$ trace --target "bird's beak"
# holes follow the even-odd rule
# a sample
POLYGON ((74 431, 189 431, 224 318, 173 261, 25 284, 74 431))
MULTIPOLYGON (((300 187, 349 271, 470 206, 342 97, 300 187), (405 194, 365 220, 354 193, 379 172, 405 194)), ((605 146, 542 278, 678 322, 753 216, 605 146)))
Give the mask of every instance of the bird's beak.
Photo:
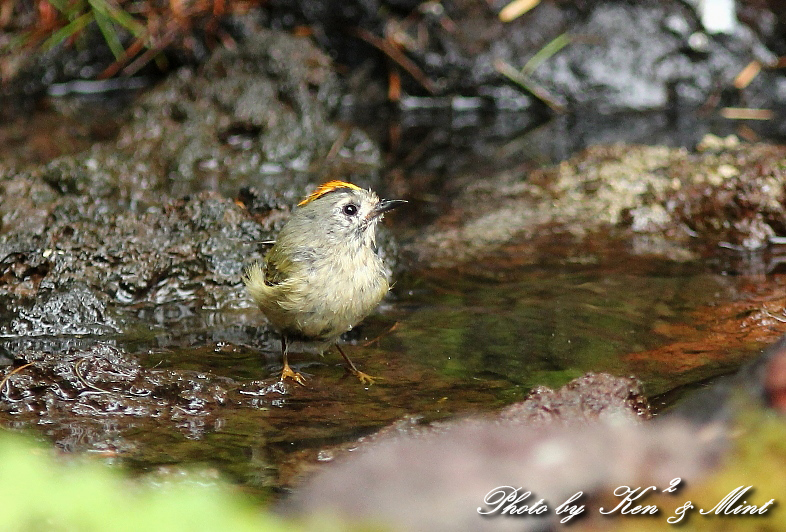
POLYGON ((405 200, 385 200, 383 199, 378 202, 376 206, 372 209, 370 218, 375 218, 391 210, 401 206, 409 202, 405 200))

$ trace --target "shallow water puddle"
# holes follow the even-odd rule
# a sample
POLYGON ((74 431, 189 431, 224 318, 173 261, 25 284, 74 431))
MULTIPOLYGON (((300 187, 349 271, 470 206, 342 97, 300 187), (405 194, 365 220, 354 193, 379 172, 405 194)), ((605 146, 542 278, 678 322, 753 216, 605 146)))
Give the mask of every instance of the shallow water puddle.
POLYGON ((784 325, 763 310, 765 297, 776 314, 782 306, 774 289, 782 283, 780 276, 759 277, 752 283, 750 278, 721 275, 698 263, 679 263, 628 256, 613 247, 587 256, 579 250, 547 265, 505 266, 482 264, 470 266, 460 275, 449 271, 427 273, 409 286, 398 307, 406 310, 393 336, 400 352, 416 365, 422 365, 445 375, 467 380, 493 380, 504 383, 500 392, 506 401, 523 398, 534 385, 558 386, 586 372, 607 372, 622 376, 633 375, 643 382, 645 392, 651 397, 722 374, 735 371, 743 361, 754 355, 756 349, 780 336, 784 325))
MULTIPOLYGON (((626 255, 619 245, 589 249, 560 248, 533 263, 532 256, 512 247, 486 262, 451 270, 419 272, 400 276, 389 300, 349 336, 345 350, 361 369, 383 379, 367 389, 343 371, 340 357, 332 348, 324 356, 293 354, 293 367, 308 376, 307 387, 278 383, 278 344, 273 335, 260 335, 261 315, 254 309, 191 312, 159 307, 160 312, 139 311, 136 318, 143 321, 128 333, 108 342, 139 357, 150 396, 119 403, 117 412, 105 406, 94 411, 59 408, 51 420, 32 414, 1 415, 5 424, 20 427, 36 426, 63 449, 97 451, 142 472, 164 466, 210 466, 257 495, 271 494, 331 458, 325 447, 352 441, 406 415, 419 415, 426 421, 459 414, 487 411, 524 398, 535 385, 558 386, 588 371, 641 378, 648 396, 658 396, 733 371, 786 328, 776 317, 786 299, 786 283, 780 275, 752 278, 715 274, 702 264, 659 261, 626 255)), ((78 360, 74 371, 83 383, 89 381, 89 363, 78 360)), ((109 384, 93 385, 80 393, 104 394, 109 384)))

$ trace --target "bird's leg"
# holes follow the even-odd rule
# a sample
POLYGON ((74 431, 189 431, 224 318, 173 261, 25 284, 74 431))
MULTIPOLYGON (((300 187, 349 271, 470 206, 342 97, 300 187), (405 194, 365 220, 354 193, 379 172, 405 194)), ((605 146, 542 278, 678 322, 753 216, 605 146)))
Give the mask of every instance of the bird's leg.
POLYGON ((293 371, 289 365, 288 360, 288 346, 286 336, 282 334, 281 338, 282 346, 283 369, 281 375, 281 381, 284 381, 288 376, 300 385, 305 386, 305 380, 300 373, 293 371))
POLYGON ((337 348, 347 364, 346 369, 360 380, 363 385, 371 385, 380 377, 373 377, 357 369, 353 363, 344 352, 338 344, 335 344, 336 348, 337 348))

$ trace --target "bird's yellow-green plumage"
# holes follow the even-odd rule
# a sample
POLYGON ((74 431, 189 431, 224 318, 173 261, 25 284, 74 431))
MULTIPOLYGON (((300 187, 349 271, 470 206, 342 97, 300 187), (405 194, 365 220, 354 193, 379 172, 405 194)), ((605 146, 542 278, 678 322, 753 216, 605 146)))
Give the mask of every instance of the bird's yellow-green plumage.
POLYGON ((277 237, 276 242, 266 256, 262 265, 254 264, 246 271, 245 283, 252 298, 271 323, 286 338, 301 338, 323 342, 332 341, 354 326, 374 310, 389 289, 388 271, 375 249, 375 228, 384 213, 405 202, 397 200, 381 200, 373 192, 342 181, 330 181, 320 186, 300 203, 277 237))

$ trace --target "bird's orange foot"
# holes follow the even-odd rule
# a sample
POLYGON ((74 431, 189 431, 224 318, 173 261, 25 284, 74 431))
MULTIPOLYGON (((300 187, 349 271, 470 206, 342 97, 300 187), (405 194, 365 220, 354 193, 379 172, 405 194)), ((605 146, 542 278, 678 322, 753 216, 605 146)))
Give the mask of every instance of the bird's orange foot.
POLYGON ((381 380, 381 377, 374 377, 356 369, 347 368, 349 372, 359 379, 362 385, 367 386, 373 385, 377 380, 381 380))
POLYGON ((305 379, 300 373, 293 371, 289 365, 285 364, 282 370, 281 379, 282 382, 288 377, 292 379, 297 383, 305 387, 305 379))

